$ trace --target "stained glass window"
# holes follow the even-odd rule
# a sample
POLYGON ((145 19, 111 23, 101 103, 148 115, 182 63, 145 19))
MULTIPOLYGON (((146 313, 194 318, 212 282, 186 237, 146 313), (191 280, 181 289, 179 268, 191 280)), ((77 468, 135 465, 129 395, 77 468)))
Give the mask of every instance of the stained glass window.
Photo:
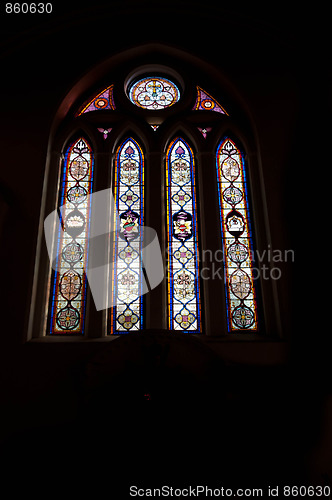
POLYGON ((222 106, 209 94, 200 87, 198 85, 196 89, 197 89, 196 100, 193 109, 194 110, 204 110, 213 111, 228 115, 228 114, 222 106))
POLYGON ((119 218, 114 220, 115 232, 111 233, 113 238, 113 255, 114 269, 112 275, 112 290, 114 307, 110 309, 110 333, 124 333, 141 329, 143 324, 143 306, 142 293, 143 283, 141 259, 142 243, 140 236, 140 226, 143 226, 144 212, 144 156, 140 145, 132 138, 128 138, 119 147, 116 155, 113 192, 119 218))
POLYGON ((170 144, 167 151, 166 166, 167 212, 168 244, 168 295, 169 329, 192 332, 201 332, 201 324, 198 239, 196 192, 194 155, 191 148, 183 138, 176 138, 170 144))
POLYGON ((65 155, 60 188, 60 218, 61 222, 57 238, 57 254, 56 271, 53 278, 51 289, 50 327, 48 331, 52 334, 84 334, 86 291, 86 276, 84 270, 86 266, 88 255, 88 242, 90 207, 90 195, 92 191, 94 161, 91 147, 85 139, 81 138, 69 145, 65 155))
POLYGON ((212 128, 213 127, 207 127, 201 128, 203 127, 197 127, 198 129, 202 134, 205 139, 206 139, 208 133, 211 132, 212 128))
POLYGON ((114 85, 111 85, 99 93, 86 103, 84 105, 81 109, 75 116, 79 116, 85 113, 98 110, 105 110, 109 109, 113 110, 115 109, 115 105, 113 97, 113 89, 114 85))
POLYGON ((142 108, 154 110, 163 109, 173 105, 180 99, 180 92, 177 86, 168 79, 159 77, 148 77, 150 78, 145 78, 138 81, 131 86, 129 92, 129 97, 132 103, 142 108))
POLYGON ((257 308, 252 261, 253 251, 252 236, 244 158, 240 150, 232 139, 226 138, 220 142, 217 151, 217 162, 216 162, 218 181, 220 216, 223 244, 225 279, 227 302, 228 326, 230 331, 247 330, 257 330, 258 326, 257 317, 257 308))
POLYGON ((108 135, 112 130, 112 128, 109 128, 105 129, 101 127, 98 127, 97 130, 103 134, 103 137, 105 141, 108 137, 108 135))

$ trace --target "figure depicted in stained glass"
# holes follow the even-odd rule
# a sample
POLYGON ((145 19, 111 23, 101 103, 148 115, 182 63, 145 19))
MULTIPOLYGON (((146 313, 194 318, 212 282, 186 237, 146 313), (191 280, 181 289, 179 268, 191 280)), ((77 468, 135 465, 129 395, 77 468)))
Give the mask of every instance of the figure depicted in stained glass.
POLYGON ((60 196, 60 205, 62 225, 59 229, 57 241, 57 262, 51 290, 51 300, 49 334, 84 334, 86 288, 85 266, 87 261, 88 249, 88 228, 87 221, 89 220, 90 210, 89 196, 92 192, 93 174, 93 157, 91 148, 85 139, 79 138, 66 151, 62 174, 60 196))
POLYGON ((147 77, 149 78, 144 78, 134 83, 130 88, 129 93, 129 97, 132 103, 142 108, 154 110, 163 109, 173 105, 180 99, 180 92, 177 86, 168 79, 160 77, 147 77))
POLYGON ((192 236, 192 228, 191 226, 192 222, 192 218, 191 214, 181 210, 173 215, 173 236, 179 240, 186 240, 192 236))
POLYGON ((253 274, 253 268, 251 260, 252 252, 252 239, 244 160, 243 155, 232 139, 226 138, 220 142, 217 152, 217 169, 219 193, 220 216, 224 250, 225 285, 226 289, 228 317, 228 326, 230 331, 247 330, 258 330, 256 295, 253 274))
POLYGON ((243 217, 241 213, 234 209, 233 208, 226 216, 226 226, 229 233, 237 238, 242 235, 243 232, 245 227, 245 222, 243 217))
POLYGON ((130 241, 137 238, 138 234, 139 226, 138 227, 139 219, 139 214, 130 209, 122 213, 120 217, 120 237, 126 240, 126 241, 130 241))
POLYGON ((125 140, 117 150, 114 177, 114 197, 121 224, 112 233, 114 248, 114 254, 113 259, 114 265, 112 281, 113 307, 110 313, 110 333, 123 333, 141 329, 143 317, 142 286, 141 247, 140 228, 143 224, 144 212, 144 159, 142 149, 132 137, 125 140))
POLYGON ((168 290, 169 324, 170 330, 201 332, 201 320, 199 274, 198 234, 196 204, 195 168, 193 154, 189 145, 181 137, 172 141, 167 150, 166 170, 167 188, 167 215, 168 237, 168 254, 169 258, 168 269, 168 290))

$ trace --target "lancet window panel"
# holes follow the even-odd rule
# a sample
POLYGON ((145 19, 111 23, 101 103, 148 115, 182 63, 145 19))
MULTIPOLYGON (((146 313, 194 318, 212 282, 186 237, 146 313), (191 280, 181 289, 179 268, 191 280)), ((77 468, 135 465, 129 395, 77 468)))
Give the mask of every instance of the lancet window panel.
POLYGON ((248 199, 247 186, 244 156, 233 140, 225 137, 220 143, 217 150, 217 159, 216 163, 217 171, 221 230, 223 243, 225 283, 227 302, 227 312, 228 328, 230 332, 242 330, 258 330, 257 306, 254 273, 253 268, 253 251, 252 232, 248 199))
POLYGON ((52 279, 51 288, 49 330, 49 334, 83 334, 85 326, 86 292, 87 285, 85 272, 88 256, 90 208, 90 194, 92 193, 94 161, 93 153, 90 145, 84 138, 80 138, 69 146, 65 154, 61 178, 60 191, 59 212, 60 220, 59 229, 56 239, 57 244, 55 271, 52 279))
POLYGON ((188 143, 183 138, 176 138, 169 145, 166 157, 166 181, 167 203, 168 258, 167 267, 168 297, 168 307, 169 329, 190 332, 201 332, 201 316, 199 270, 199 250, 197 216, 197 208, 194 154, 188 143))
POLYGON ((114 177, 113 193, 117 211, 114 215, 113 226, 114 230, 111 234, 112 240, 112 253, 113 269, 111 283, 112 302, 113 306, 110 310, 109 333, 124 333, 143 329, 143 281, 141 255, 142 247, 141 228, 144 222, 144 157, 142 149, 138 142, 132 138, 128 138, 119 147, 116 154, 114 177))

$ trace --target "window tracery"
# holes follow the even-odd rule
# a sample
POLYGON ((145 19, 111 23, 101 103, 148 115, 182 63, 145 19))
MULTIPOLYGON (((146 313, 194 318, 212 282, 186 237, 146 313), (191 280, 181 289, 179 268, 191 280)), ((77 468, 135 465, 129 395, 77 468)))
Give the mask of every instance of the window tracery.
MULTIPOLYGON (((166 272, 168 330, 199 333, 204 331, 201 308, 200 243, 198 220, 200 208, 198 202, 196 162, 193 150, 185 138, 178 136, 169 143, 166 153, 165 169, 166 211, 166 239, 164 243, 168 258, 166 272)), ((112 233, 113 263, 110 287, 113 307, 108 311, 107 334, 116 334, 142 330, 145 326, 141 253, 139 233, 144 221, 144 208, 151 186, 146 190, 144 178, 145 156, 139 141, 129 135, 118 148, 115 157, 113 177, 113 192, 119 219, 114 218, 113 225, 118 225, 112 233)), ((62 218, 66 232, 65 237, 57 238, 60 251, 59 265, 60 272, 54 277, 51 288, 49 333, 84 334, 87 282, 84 271, 88 254, 88 221, 89 206, 84 203, 84 196, 92 192, 94 157, 91 147, 83 137, 68 148, 65 158, 60 201, 67 204, 62 218)), ((258 330, 258 313, 251 258, 253 248, 250 216, 243 154, 231 139, 225 138, 219 145, 217 151, 217 180, 220 214, 220 224, 224 255, 224 265, 228 328, 229 332, 258 330)), ((130 85, 127 96, 132 103, 152 113, 166 109, 181 101, 182 94, 176 84, 164 77, 144 77, 130 85)), ((93 111, 115 113, 120 109, 114 98, 114 87, 113 83, 84 104, 74 116, 79 117, 93 111)), ((197 85, 195 89, 196 98, 192 111, 214 111, 225 117, 229 115, 212 95, 197 85)), ((100 125, 97 129, 104 139, 116 140, 112 118, 104 122, 101 115, 100 125)), ((205 141, 213 128, 203 119, 198 130, 205 141)), ((160 125, 151 121, 152 135, 160 125)), ((199 165, 200 175, 203 171, 203 165, 199 165)), ((163 186, 158 186, 162 194, 163 186)))

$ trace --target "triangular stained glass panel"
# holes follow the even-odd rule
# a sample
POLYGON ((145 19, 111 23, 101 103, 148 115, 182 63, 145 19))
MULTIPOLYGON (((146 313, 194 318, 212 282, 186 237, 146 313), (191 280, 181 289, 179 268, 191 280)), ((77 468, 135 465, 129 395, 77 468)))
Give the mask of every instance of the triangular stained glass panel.
POLYGON ((113 110, 115 109, 115 105, 113 97, 113 90, 114 84, 108 87, 99 93, 90 100, 84 104, 82 108, 77 112, 76 116, 79 116, 85 113, 92 111, 109 109, 113 110))
POLYGON ((193 110, 200 110, 213 111, 228 115, 228 114, 225 110, 208 92, 204 91, 201 87, 197 86, 197 93, 196 100, 194 105, 193 110))
POLYGON ((211 131, 212 129, 212 127, 204 127, 206 128, 197 127, 198 129, 202 134, 205 139, 207 137, 207 133, 211 131))
POLYGON ((98 128, 98 131, 102 133, 103 135, 104 140, 106 140, 108 136, 109 133, 111 132, 112 128, 105 129, 103 128, 98 128))

